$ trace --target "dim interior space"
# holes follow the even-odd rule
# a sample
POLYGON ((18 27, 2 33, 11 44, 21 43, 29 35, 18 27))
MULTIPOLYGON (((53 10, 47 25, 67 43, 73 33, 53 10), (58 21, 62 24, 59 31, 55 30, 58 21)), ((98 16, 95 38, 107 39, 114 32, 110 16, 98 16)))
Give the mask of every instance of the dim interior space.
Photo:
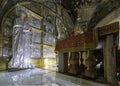
POLYGON ((120 0, 0 0, 0 86, 119 86, 120 84, 120 0))

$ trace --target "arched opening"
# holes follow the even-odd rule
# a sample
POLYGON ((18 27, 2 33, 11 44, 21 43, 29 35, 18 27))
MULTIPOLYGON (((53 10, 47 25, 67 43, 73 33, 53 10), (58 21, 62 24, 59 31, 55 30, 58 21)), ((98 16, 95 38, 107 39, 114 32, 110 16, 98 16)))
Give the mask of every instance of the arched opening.
POLYGON ((19 13, 20 10, 24 10, 27 13, 28 17, 28 23, 31 25, 33 33, 32 38, 33 42, 34 42, 31 48, 31 57, 30 57, 32 61, 35 65, 36 67, 40 67, 41 68, 53 70, 56 69, 57 65, 56 58, 56 53, 54 52, 56 41, 57 39, 61 39, 67 37, 68 35, 69 30, 73 27, 73 23, 69 19, 71 18, 69 16, 69 14, 67 17, 68 19, 66 19, 66 10, 60 6, 59 5, 58 10, 59 10, 63 9, 63 13, 59 11, 56 10, 57 9, 52 9, 42 4, 33 2, 20 2, 10 8, 5 14, 2 21, 1 25, 2 31, 2 33, 1 38, 2 36, 1 43, 1 53, 0 57, 2 57, 5 61, 5 65, 3 66, 7 67, 7 65, 12 57, 12 35, 14 20, 18 17, 19 13), (62 22, 63 19, 66 20, 70 21, 68 25, 68 21, 66 22, 67 21, 62 22), (72 26, 67 26, 70 25, 72 26))

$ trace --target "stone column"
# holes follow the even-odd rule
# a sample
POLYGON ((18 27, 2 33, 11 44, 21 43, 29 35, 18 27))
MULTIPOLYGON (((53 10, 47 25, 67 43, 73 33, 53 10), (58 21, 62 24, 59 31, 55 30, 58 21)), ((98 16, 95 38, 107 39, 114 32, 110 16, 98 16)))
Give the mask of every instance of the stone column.
POLYGON ((68 73, 68 53, 64 53, 64 73, 68 73))
POLYGON ((84 58, 83 60, 84 56, 83 54, 82 56, 82 52, 79 52, 79 62, 80 74, 83 75, 85 71, 85 67, 86 68, 84 64, 83 65, 84 58))
POLYGON ((79 53, 75 52, 73 52, 71 53, 70 64, 70 68, 69 73, 74 74, 74 75, 79 74, 79 53))
POLYGON ((117 78, 116 67, 116 63, 115 50, 114 44, 113 35, 108 35, 105 40, 104 43, 104 74, 106 75, 104 75, 108 82, 112 84, 112 86, 117 86, 117 78))
POLYGON ((86 60, 85 61, 85 65, 87 68, 85 71, 85 75, 86 77, 95 78, 97 77, 97 72, 95 68, 96 60, 95 56, 93 55, 91 51, 88 51, 88 55, 86 60))
POLYGON ((83 60, 82 62, 85 66, 85 61, 88 57, 87 52, 85 51, 83 52, 82 53, 82 60, 83 60))
POLYGON ((58 55, 59 60, 58 63, 58 68, 59 72, 66 73, 68 72, 68 53, 59 52, 58 55))

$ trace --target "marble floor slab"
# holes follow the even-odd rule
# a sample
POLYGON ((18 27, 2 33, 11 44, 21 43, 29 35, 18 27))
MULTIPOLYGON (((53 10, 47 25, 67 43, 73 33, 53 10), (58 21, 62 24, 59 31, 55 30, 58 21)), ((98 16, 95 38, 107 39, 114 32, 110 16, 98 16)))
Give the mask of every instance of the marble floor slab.
POLYGON ((0 72, 0 86, 108 86, 106 85, 95 83, 94 84, 94 85, 89 82, 90 81, 85 81, 78 78, 76 78, 69 76, 53 72, 49 71, 36 68, 34 69, 30 69, 18 71, 12 72, 0 72))

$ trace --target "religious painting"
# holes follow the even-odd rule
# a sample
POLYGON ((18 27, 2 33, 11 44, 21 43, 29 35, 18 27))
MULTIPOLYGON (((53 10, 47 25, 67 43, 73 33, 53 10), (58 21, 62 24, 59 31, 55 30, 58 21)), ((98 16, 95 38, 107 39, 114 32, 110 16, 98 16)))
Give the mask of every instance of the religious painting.
POLYGON ((43 57, 46 58, 55 58, 55 54, 54 50, 55 48, 54 47, 44 46, 43 47, 43 57))
POLYGON ((31 47, 33 44, 32 40, 32 36, 33 32, 32 34, 32 29, 29 23, 27 22, 30 22, 26 19, 28 19, 28 14, 22 9, 18 11, 17 9, 17 12, 19 12, 18 17, 18 18, 15 19, 14 22, 12 36, 12 41, 13 39, 12 46, 13 44, 12 49, 12 57, 9 63, 9 64, 8 68, 12 69, 10 68, 17 69, 15 68, 19 69, 30 68, 34 68, 34 66, 30 60, 31 54, 31 47))
POLYGON ((66 38, 65 29, 66 29, 63 24, 61 20, 62 19, 56 18, 56 26, 58 34, 57 38, 60 39, 66 38))
POLYGON ((31 47, 31 58, 40 58, 41 56, 41 52, 40 54, 41 50, 41 46, 36 46, 38 45, 31 47))
POLYGON ((35 16, 30 16, 28 20, 30 21, 28 22, 31 26, 36 28, 37 29, 41 29, 41 20, 34 17, 35 16))
POLYGON ((44 24, 45 26, 44 31, 48 33, 55 34, 54 31, 55 33, 55 17, 49 10, 45 9, 44 12, 44 24))
MULTIPOLYGON (((27 14, 27 19, 26 19, 28 24, 33 27, 38 28, 36 29, 40 29, 41 25, 41 19, 38 19, 38 17, 42 17, 41 16, 32 10, 27 8, 28 7, 22 6, 18 6, 15 10, 15 14, 18 16, 20 12, 20 10, 24 10, 27 14)), ((28 6, 27 4, 26 6, 28 6)), ((40 9, 39 8, 39 10, 40 10, 40 9)))
POLYGON ((34 43, 41 43, 41 33, 34 31, 33 30, 33 34, 32 38, 34 43))
POLYGON ((43 37, 44 35, 43 39, 43 43, 45 44, 52 45, 50 46, 54 45, 55 47, 55 38, 52 34, 44 33, 43 37))

